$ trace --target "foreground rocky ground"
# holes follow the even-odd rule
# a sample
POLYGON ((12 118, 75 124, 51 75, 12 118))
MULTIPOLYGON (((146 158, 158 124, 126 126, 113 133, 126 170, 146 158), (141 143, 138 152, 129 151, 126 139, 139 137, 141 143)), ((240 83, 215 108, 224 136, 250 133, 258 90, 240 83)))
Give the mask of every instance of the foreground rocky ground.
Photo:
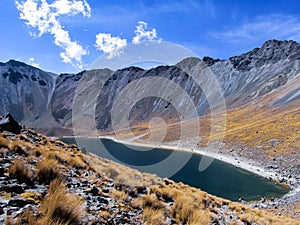
POLYGON ((15 134, 4 131, 0 133, 0 224, 7 224, 300 224, 297 220, 287 217, 279 216, 274 213, 264 210, 255 209, 241 203, 233 202, 213 196, 194 188, 149 174, 143 174, 137 171, 90 154, 84 154, 73 145, 67 145, 59 141, 50 139, 31 130, 23 130, 21 134, 15 134))

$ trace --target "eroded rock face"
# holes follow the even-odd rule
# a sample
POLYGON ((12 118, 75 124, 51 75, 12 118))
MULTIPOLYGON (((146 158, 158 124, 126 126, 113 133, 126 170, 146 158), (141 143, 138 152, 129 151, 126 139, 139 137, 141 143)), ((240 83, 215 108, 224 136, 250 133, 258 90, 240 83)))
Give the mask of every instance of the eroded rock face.
POLYGON ((52 73, 45 72, 41 70, 17 61, 11 60, 6 63, 0 63, 0 88, 1 92, 0 105, 0 114, 4 115, 10 112, 17 121, 21 121, 27 125, 32 125, 44 115, 48 112, 50 101, 54 87, 56 75, 52 73))
POLYGON ((129 117, 129 120, 133 123, 137 121, 147 121, 154 117, 162 117, 167 121, 170 119, 179 119, 178 113, 175 107, 171 102, 176 102, 176 105, 183 107, 187 105, 187 101, 192 99, 193 103, 197 106, 202 95, 201 89, 193 79, 189 75, 179 68, 175 66, 161 66, 148 70, 132 67, 116 71, 106 83, 99 95, 97 100, 96 111, 96 118, 98 129, 110 129, 111 125, 111 110, 117 98, 122 98, 121 103, 125 105, 120 107, 119 108, 117 113, 121 115, 126 113, 128 106, 131 110, 129 117), (180 88, 186 91, 181 94, 180 92, 170 88, 171 83, 176 84, 178 89, 180 88), (127 99, 137 99, 136 103, 131 107, 127 105, 127 99), (130 89, 125 96, 122 96, 122 91, 126 86, 130 89), (158 81, 156 77, 162 78, 165 83, 158 81), (139 79, 149 78, 144 82, 139 82, 139 79), (174 90, 173 94, 169 91, 174 90), (190 97, 185 97, 185 94, 190 97))
POLYGON ((261 48, 256 48, 249 52, 238 56, 232 57, 228 60, 233 64, 234 68, 242 72, 251 70, 255 67, 261 67, 267 64, 275 64, 281 61, 288 59, 291 61, 300 59, 300 47, 298 43, 294 41, 285 41, 271 40, 264 43, 261 48))
MULTIPOLYGON (((189 75, 202 74, 208 68, 213 76, 218 82, 226 102, 226 106, 230 108, 253 102, 259 102, 262 98, 268 94, 274 95, 273 99, 280 98, 273 91, 285 86, 298 77, 300 69, 299 63, 300 55, 300 45, 293 41, 282 41, 272 40, 265 42, 261 48, 257 48, 240 56, 233 57, 227 60, 221 60, 208 57, 204 57, 203 62, 208 66, 204 67, 200 60, 196 58, 189 58, 185 59, 174 66, 161 66, 146 71, 135 68, 129 68, 120 70, 115 72, 110 80, 105 83, 107 85, 99 96, 97 103, 96 112, 98 124, 98 129, 109 129, 111 125, 110 116, 112 106, 120 91, 130 83, 141 78, 153 76, 157 76, 168 79, 183 88, 187 94, 193 100, 199 116, 209 112, 210 107, 203 92, 203 88, 207 90, 213 90, 216 88, 213 82, 204 79, 200 79, 200 83, 195 83, 195 80, 189 75)), ((174 120, 178 119, 178 113, 172 105, 162 99, 151 97, 140 100, 132 109, 130 117, 130 121, 148 121, 157 116, 162 117, 166 120, 174 120)), ((140 86, 138 91, 133 91, 133 93, 141 93, 148 88, 140 86)), ((176 96, 182 100, 178 105, 185 104, 186 99, 182 96, 176 96)), ((294 90, 293 86, 286 89, 287 94, 294 90)), ((134 98, 137 96, 129 96, 129 98, 134 98)), ((158 90, 158 93, 163 92, 163 90, 158 90)), ((218 103, 217 95, 215 99, 218 103)), ((166 88, 162 86, 161 89, 166 88)))
MULTIPOLYGON (((89 117, 95 115, 93 106, 99 93, 100 87, 103 86, 112 73, 112 71, 108 69, 100 69, 98 70, 84 71, 80 73, 76 74, 63 74, 59 75, 56 81, 56 87, 53 94, 51 101, 51 113, 56 122, 60 124, 64 124, 64 126, 72 128, 72 119, 77 119, 72 117, 72 110, 75 108, 74 114, 84 114, 89 117), (74 106, 74 98, 78 107, 74 106), (76 113, 77 109, 81 112, 76 113)), ((79 118, 80 120, 84 120, 84 118, 79 118)))

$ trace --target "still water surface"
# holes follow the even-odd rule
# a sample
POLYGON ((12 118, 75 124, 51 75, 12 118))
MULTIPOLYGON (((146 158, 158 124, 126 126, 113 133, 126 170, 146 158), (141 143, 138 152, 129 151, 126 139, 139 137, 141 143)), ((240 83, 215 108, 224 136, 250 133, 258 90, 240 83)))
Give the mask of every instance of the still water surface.
MULTIPOLYGON (((263 197, 271 198, 272 197, 279 197, 290 191, 287 187, 277 184, 273 181, 267 179, 245 170, 241 169, 219 160, 214 160, 210 166, 202 172, 198 170, 198 167, 202 157, 200 154, 192 154, 190 160, 183 166, 184 167, 169 179, 171 179, 177 182, 182 182, 191 186, 196 187, 211 194, 231 200, 236 201, 241 197, 248 201, 257 200, 263 197)), ((139 150, 135 150, 123 144, 121 144, 109 139, 91 138, 79 137, 75 138, 69 137, 61 138, 61 140, 69 144, 77 144, 80 148, 84 148, 89 152, 91 152, 103 157, 118 161, 133 167, 136 166, 140 166, 142 172, 150 172, 142 166, 153 165, 165 159, 172 154, 172 150, 157 148, 149 150, 139 146, 139 150), (107 151, 102 151, 104 146, 107 151)), ((176 157, 185 157, 185 154, 191 154, 186 152, 179 152, 176 157)), ((160 176, 160 171, 156 171, 157 175, 160 176)))

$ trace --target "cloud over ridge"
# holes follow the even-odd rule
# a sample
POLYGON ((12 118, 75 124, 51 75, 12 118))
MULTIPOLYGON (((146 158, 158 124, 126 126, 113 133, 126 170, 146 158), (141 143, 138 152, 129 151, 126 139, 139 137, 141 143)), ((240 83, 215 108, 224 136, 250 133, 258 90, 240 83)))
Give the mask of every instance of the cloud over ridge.
POLYGON ((96 48, 101 51, 102 51, 107 54, 107 58, 110 59, 121 54, 122 53, 122 49, 127 46, 127 41, 126 39, 122 39, 119 37, 112 37, 111 34, 107 33, 100 33, 96 35, 96 48))
POLYGON ((81 44, 77 41, 71 40, 69 32, 63 27, 59 19, 60 16, 63 15, 73 16, 79 14, 81 14, 86 17, 90 17, 91 13, 91 9, 88 3, 84 0, 56 0, 50 4, 45 0, 27 0, 25 1, 16 1, 17 8, 20 12, 20 19, 24 20, 27 25, 37 29, 38 33, 39 34, 33 33, 30 34, 36 37, 40 37, 44 34, 49 33, 54 36, 54 41, 55 45, 61 47, 64 51, 60 53, 63 62, 72 64, 80 69, 83 67, 82 61, 82 57, 88 54, 87 50, 83 48, 81 44))
POLYGON ((147 23, 143 21, 139 21, 137 26, 136 27, 135 33, 135 37, 133 38, 132 43, 137 44, 141 43, 143 41, 151 41, 157 39, 157 33, 155 28, 152 28, 152 30, 148 30, 148 23, 147 23))
MULTIPOLYGON (((95 45, 97 49, 107 54, 107 59, 110 59, 121 54, 122 54, 122 50, 126 47, 128 43, 127 39, 123 39, 117 36, 115 36, 115 37, 108 33, 98 33, 96 36, 96 43, 95 45)), ((152 30, 148 30, 148 25, 146 22, 142 21, 138 21, 138 25, 136 27, 135 32, 134 30, 135 35, 132 40, 133 45, 134 44, 139 44, 144 41, 152 41, 156 40, 160 41, 161 40, 157 38, 157 33, 155 28, 152 28, 152 30)))

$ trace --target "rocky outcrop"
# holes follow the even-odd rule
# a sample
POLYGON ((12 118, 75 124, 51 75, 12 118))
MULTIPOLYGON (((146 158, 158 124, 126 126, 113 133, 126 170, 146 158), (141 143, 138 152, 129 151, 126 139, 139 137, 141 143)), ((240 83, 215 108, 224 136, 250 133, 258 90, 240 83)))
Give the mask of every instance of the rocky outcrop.
POLYGON ((0 119, 0 131, 6 131, 11 132, 15 134, 19 134, 22 128, 18 123, 19 122, 15 121, 11 114, 7 114, 1 121, 0 119))
POLYGON ((264 43, 261 48, 256 48, 249 52, 238 56, 232 57, 228 60, 233 64, 234 68, 242 72, 251 70, 255 67, 259 68, 267 64, 275 64, 281 61, 287 60, 292 61, 300 59, 300 47, 298 43, 294 41, 285 41, 271 40, 264 43))

